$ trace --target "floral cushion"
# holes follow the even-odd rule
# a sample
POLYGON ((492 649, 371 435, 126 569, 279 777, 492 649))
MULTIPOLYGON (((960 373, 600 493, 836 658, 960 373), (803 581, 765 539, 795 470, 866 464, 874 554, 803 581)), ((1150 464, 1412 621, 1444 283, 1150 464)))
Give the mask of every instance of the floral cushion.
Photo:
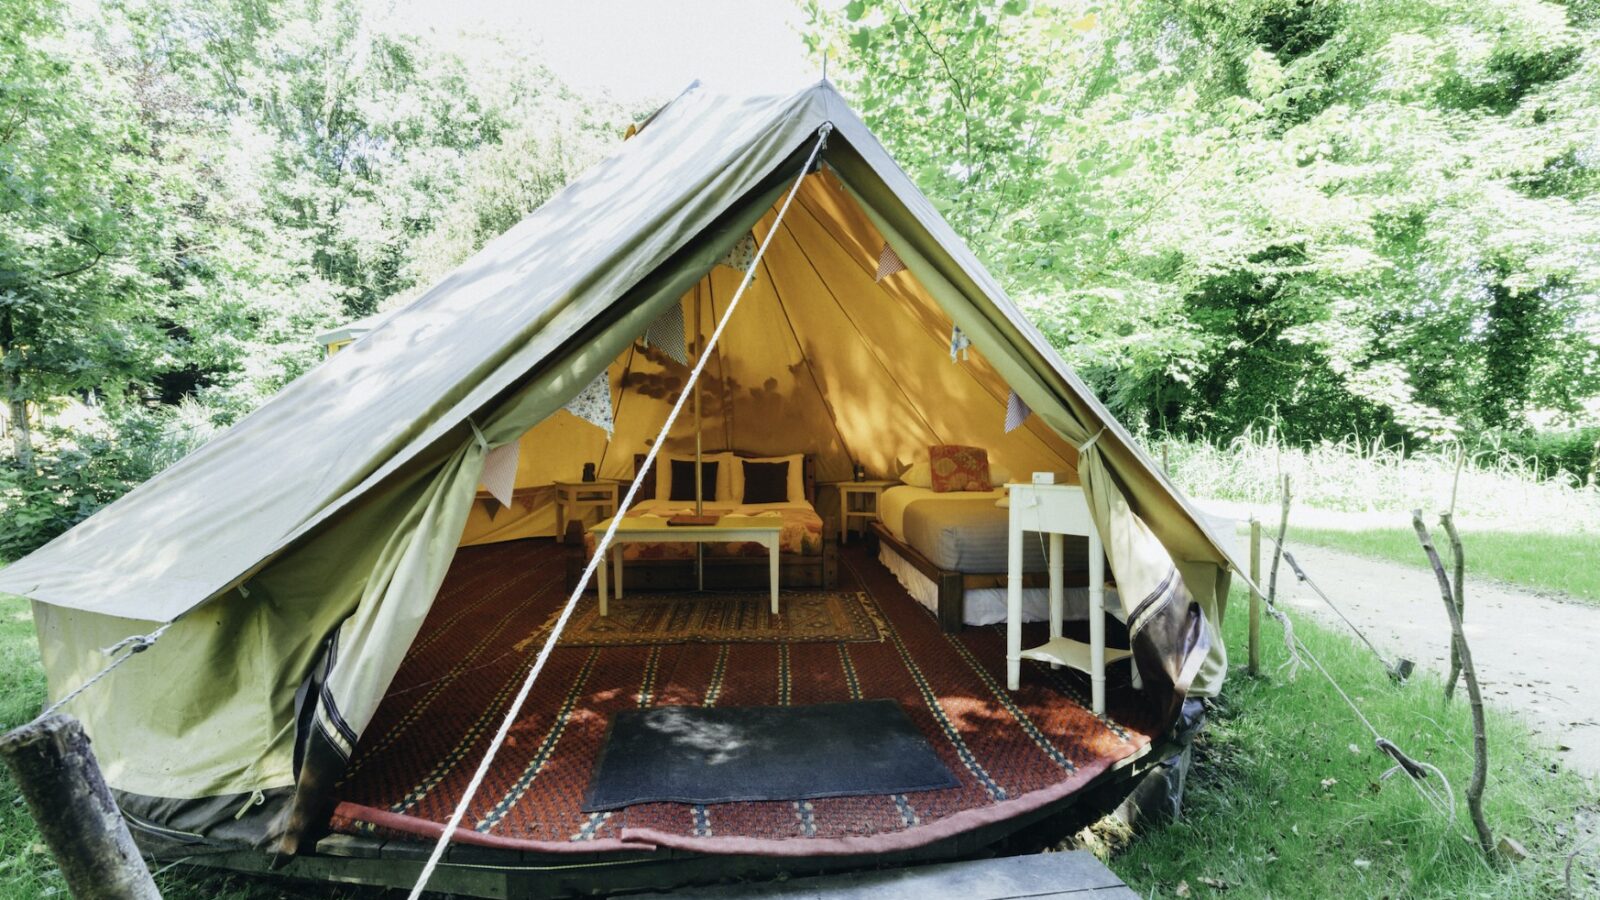
POLYGON ((928 448, 933 492, 978 491, 991 491, 989 467, 986 451, 980 448, 957 445, 934 445, 928 448))

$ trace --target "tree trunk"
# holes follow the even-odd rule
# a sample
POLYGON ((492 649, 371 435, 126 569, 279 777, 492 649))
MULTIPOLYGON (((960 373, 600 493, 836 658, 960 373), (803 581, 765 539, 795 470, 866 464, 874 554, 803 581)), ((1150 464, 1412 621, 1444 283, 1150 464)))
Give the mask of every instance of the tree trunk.
POLYGON ((11 441, 14 457, 20 466, 31 472, 33 467, 33 452, 31 426, 27 416, 27 403, 23 396, 19 378, 14 369, 5 366, 5 359, 14 351, 11 320, 8 312, 4 319, 0 319, 0 392, 3 396, 10 414, 11 441))
POLYGON ((95 761, 88 737, 75 717, 58 714, 22 726, 0 738, 0 755, 12 772, 45 841, 52 852, 74 898, 78 900, 160 900, 160 894, 95 761))
MULTIPOLYGON (((31 426, 28 420, 26 402, 18 397, 7 400, 10 413, 11 440, 13 455, 19 465, 31 472, 33 468, 33 451, 31 426)), ((14 382, 15 378, 8 375, 7 382, 14 382)))

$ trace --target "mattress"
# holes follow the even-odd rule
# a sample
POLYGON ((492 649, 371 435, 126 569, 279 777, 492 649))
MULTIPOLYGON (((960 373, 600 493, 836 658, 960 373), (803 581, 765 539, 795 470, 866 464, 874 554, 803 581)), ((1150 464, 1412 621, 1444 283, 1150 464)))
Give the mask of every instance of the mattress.
MULTIPOLYGON (((775 518, 781 522, 779 549, 784 555, 821 556, 824 521, 808 502, 792 502, 739 505, 706 503, 703 511, 709 515, 775 518)), ((651 559, 695 559, 697 544, 680 542, 645 543, 629 541, 622 545, 624 560, 651 559)), ((639 501, 627 511, 627 518, 648 516, 666 518, 682 513, 693 514, 693 504, 655 499, 639 501)), ((708 542, 703 545, 708 557, 766 557, 769 553, 765 546, 752 542, 708 542)), ((596 545, 596 535, 591 531, 585 533, 586 550, 591 556, 596 545)))
MULTIPOLYGON (((1008 569, 1009 510, 996 506, 1004 491, 937 493, 928 488, 900 485, 884 490, 879 502, 880 518, 889 532, 943 570, 974 574, 1004 574, 1008 569)), ((1023 567, 1025 572, 1046 572, 1046 541, 1040 536, 1026 534, 1023 544, 1023 567)), ((1069 570, 1086 567, 1087 539, 1066 536, 1065 559, 1069 570)))

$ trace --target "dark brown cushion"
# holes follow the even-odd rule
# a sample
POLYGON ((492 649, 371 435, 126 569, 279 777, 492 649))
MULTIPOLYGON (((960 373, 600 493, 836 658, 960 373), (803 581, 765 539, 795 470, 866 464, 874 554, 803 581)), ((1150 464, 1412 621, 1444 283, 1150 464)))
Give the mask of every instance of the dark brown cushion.
MULTIPOLYGON (((694 464, 692 460, 675 460, 671 460, 670 502, 695 501, 695 487, 694 464)), ((702 499, 707 502, 714 502, 717 498, 717 461, 701 461, 702 481, 702 499)))
POLYGON ((788 474, 790 462, 786 461, 773 463, 741 461, 744 477, 744 489, 742 503, 749 504, 786 502, 790 499, 788 495, 788 474))

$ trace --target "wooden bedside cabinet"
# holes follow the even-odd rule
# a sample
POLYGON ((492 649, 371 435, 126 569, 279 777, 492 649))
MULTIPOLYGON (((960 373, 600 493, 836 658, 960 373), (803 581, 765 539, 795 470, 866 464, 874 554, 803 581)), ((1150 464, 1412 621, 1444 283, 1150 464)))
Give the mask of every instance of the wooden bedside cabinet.
POLYGON ((833 482, 829 483, 838 490, 840 507, 840 523, 839 540, 841 544, 847 543, 852 519, 862 520, 863 524, 858 530, 866 532, 865 524, 879 519, 878 501, 884 490, 899 483, 898 481, 874 480, 833 482), (852 498, 861 498, 854 502, 852 498))

